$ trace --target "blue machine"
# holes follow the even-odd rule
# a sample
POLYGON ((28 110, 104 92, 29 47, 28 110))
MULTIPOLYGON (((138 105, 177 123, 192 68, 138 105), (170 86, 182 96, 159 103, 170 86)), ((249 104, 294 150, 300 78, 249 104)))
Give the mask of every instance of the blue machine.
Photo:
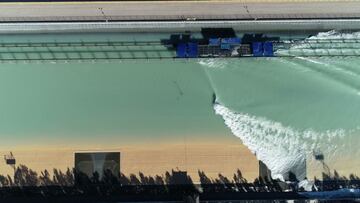
POLYGON ((223 38, 221 39, 221 43, 224 43, 232 45, 237 45, 241 44, 241 38, 235 37, 233 38, 223 38))
POLYGON ((263 56, 263 43, 261 42, 252 42, 252 50, 253 56, 257 57, 262 56, 263 56))
POLYGON ((256 57, 274 57, 274 47, 273 40, 260 36, 253 35, 250 39, 244 38, 235 37, 227 38, 208 38, 208 45, 207 42, 203 43, 203 40, 189 39, 189 35, 186 41, 182 40, 179 44, 174 43, 173 46, 176 46, 176 58, 187 58, 208 57, 212 56, 219 57, 251 56, 256 57), (200 42, 200 48, 198 47, 200 42))
POLYGON ((219 38, 210 38, 209 41, 209 45, 212 46, 219 46, 221 42, 221 39, 219 38))
POLYGON ((221 46, 221 49, 230 49, 230 46, 236 45, 240 45, 241 43, 241 39, 237 37, 233 37, 235 38, 210 38, 209 41, 209 46, 221 46))
POLYGON ((186 45, 185 43, 181 43, 177 45, 176 56, 179 58, 185 58, 186 56, 186 45))
POLYGON ((263 55, 269 57, 270 57, 274 56, 273 43, 274 42, 267 42, 263 43, 263 55))
POLYGON ((179 43, 177 46, 176 54, 177 58, 194 58, 198 57, 198 44, 196 43, 190 42, 188 43, 179 43))
POLYGON ((196 43, 188 43, 187 46, 187 57, 190 58, 197 58, 198 56, 198 44, 196 43))
POLYGON ((221 44, 220 48, 224 50, 230 50, 231 48, 231 47, 229 43, 221 43, 221 44))

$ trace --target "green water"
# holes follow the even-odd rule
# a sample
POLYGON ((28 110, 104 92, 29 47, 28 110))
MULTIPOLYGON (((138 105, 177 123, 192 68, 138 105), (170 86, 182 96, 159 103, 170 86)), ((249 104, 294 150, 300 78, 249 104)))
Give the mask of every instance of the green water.
POLYGON ((247 59, 235 60, 215 61, 224 68, 210 69, 212 79, 216 85, 216 90, 221 100, 229 107, 238 111, 269 118, 295 128, 300 129, 328 130, 341 128, 346 129, 353 129, 360 125, 360 117, 358 113, 360 109, 360 77, 359 73, 360 69, 357 65, 360 61, 358 58, 287 58, 247 59))
POLYGON ((162 60, 107 60, 107 58, 119 58, 118 52, 123 57, 163 56, 168 57, 173 54, 160 44, 160 40, 169 38, 169 33, 160 34, 114 33, 92 34, 82 34, 3 35, 1 42, 0 55, 3 62, 0 66, 0 84, 1 99, 0 134, 6 141, 1 145, 12 146, 22 144, 31 145, 35 144, 34 140, 41 143, 55 142, 60 139, 77 143, 83 143, 85 138, 87 143, 100 143, 109 144, 107 140, 121 141, 122 143, 137 142, 148 139, 161 140, 196 134, 200 136, 220 134, 224 128, 212 112, 211 101, 212 90, 202 68, 196 63, 184 61, 162 60), (151 42, 151 46, 141 46, 145 42, 151 42), (99 57, 104 60, 87 60, 99 57), (139 50, 132 54, 133 49, 139 50), (63 60, 53 60, 59 58, 63 60))
MULTIPOLYGON (((280 150, 276 152, 286 157, 291 150, 280 151, 288 145, 295 146, 294 150, 305 150, 309 157, 312 151, 319 148, 332 157, 330 165, 347 172, 359 172, 358 162, 346 166, 336 165, 337 161, 357 155, 358 128, 360 119, 360 70, 358 57, 298 58, 261 58, 182 60, 165 59, 161 60, 54 60, 43 61, 44 55, 27 55, 20 52, 36 51, 46 53, 49 48, 39 47, 33 48, 11 47, 0 47, 2 58, 20 60, 3 61, 0 65, 0 135, 2 139, 0 146, 5 147, 46 144, 56 145, 61 143, 82 144, 114 142, 141 142, 145 140, 164 140, 187 136, 205 140, 226 138, 232 135, 220 116, 215 114, 212 104, 212 97, 215 92, 218 100, 233 112, 251 115, 257 122, 265 119, 274 125, 273 129, 280 125, 293 135, 299 135, 299 140, 294 141, 293 137, 263 128, 256 135, 257 142, 264 138, 275 141, 271 145, 280 150), (334 140, 330 140, 324 133, 339 130, 346 132, 334 140), (302 131, 314 130, 311 139, 304 137, 302 131), (276 143, 278 136, 287 138, 285 143, 276 143), (15 56, 11 54, 5 58, 7 52, 16 52, 15 56), (24 60, 30 58, 40 59, 34 61, 24 60)), ((76 34, 20 35, 2 36, 2 43, 39 43, 88 42, 153 41, 168 38, 169 34, 123 34, 111 33, 109 34, 76 34)), ((58 47, 54 45, 49 52, 70 58, 79 56, 74 52, 95 53, 95 58, 107 48, 113 54, 119 50, 111 44, 104 47, 80 46, 74 48, 58 47), (70 50, 74 55, 65 55, 70 50)), ((157 50, 167 56, 173 55, 163 47, 155 44, 157 50)), ((243 127, 249 124, 233 121, 238 125, 243 127)), ((81 57, 88 59, 94 56, 90 54, 81 57)), ((272 150, 265 151, 271 156, 272 150)), ((262 146, 256 146, 256 150, 260 150, 262 146)), ((159 52, 153 52, 155 57, 159 52)))
POLYGON ((197 63, 189 62, 176 62, 171 61, 135 61, 102 63, 36 64, 2 64, 0 70, 1 113, 0 120, 0 131, 3 137, 10 140, 29 139, 39 136, 54 137, 61 135, 61 139, 71 138, 75 140, 83 138, 99 139, 103 136, 121 137, 117 140, 140 140, 146 137, 159 139, 165 136, 174 137, 186 134, 221 134, 222 125, 218 118, 213 115, 211 104, 212 91, 203 70, 197 63))
POLYGON ((263 160, 274 173, 283 175, 287 171, 291 170, 299 177, 305 178, 306 174, 302 173, 305 169, 305 165, 298 164, 307 162, 307 168, 308 174, 313 174, 316 168, 321 168, 321 164, 312 158, 315 152, 324 154, 326 163, 333 169, 346 173, 359 173, 359 163, 356 158, 360 155, 357 145, 359 141, 360 106, 359 81, 359 58, 354 57, 350 58, 309 58, 263 58, 259 59, 249 58, 237 60, 205 60, 200 63, 206 67, 211 82, 221 104, 229 109, 216 111, 226 120, 226 125, 257 155, 259 159, 263 160))

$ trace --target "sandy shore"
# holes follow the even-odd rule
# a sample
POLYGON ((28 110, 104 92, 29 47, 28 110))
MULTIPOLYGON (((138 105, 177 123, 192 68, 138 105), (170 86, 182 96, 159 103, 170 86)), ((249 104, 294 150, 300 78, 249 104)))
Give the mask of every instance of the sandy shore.
MULTIPOLYGON (((125 174, 136 174, 140 171, 147 175, 163 174, 167 171, 174 169, 186 170, 196 183, 198 177, 197 170, 203 170, 210 177, 216 177, 220 173, 231 178, 238 168, 241 170, 245 178, 252 180, 258 176, 258 162, 256 158, 245 146, 238 143, 231 144, 227 143, 206 143, 172 144, 149 145, 143 144, 135 146, 125 146, 110 150, 116 150, 121 152, 121 171, 125 174)), ((78 150, 72 149, 52 149, 32 150, 18 150, 12 151, 16 157, 18 164, 23 164, 39 172, 46 169, 58 168, 65 171, 67 167, 74 167, 73 153, 78 150)), ((11 168, 1 163, 0 170, 0 174, 12 174, 11 168)), ((3 155, 7 152, 1 152, 3 155)))

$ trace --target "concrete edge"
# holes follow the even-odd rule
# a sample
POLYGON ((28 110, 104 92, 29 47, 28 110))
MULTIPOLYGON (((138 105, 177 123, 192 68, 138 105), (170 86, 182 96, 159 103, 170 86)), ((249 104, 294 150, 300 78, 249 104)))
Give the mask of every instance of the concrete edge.
POLYGON ((48 33, 95 32, 176 32, 191 31, 196 32, 201 30, 201 28, 233 28, 238 31, 254 32, 259 31, 308 31, 312 30, 317 31, 340 30, 360 30, 360 19, 327 19, 321 20, 316 19, 312 20, 245 20, 223 21, 164 21, 142 22, 71 22, 37 23, 0 23, 0 33, 4 34, 15 33, 48 33))

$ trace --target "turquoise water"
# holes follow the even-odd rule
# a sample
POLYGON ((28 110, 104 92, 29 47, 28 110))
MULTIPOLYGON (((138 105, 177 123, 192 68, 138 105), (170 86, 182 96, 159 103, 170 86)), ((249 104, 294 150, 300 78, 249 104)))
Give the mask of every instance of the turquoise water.
POLYGON ((176 61, 141 61, 86 63, 78 63, 58 64, 54 63, 32 64, 2 64, 0 70, 1 113, 0 120, 0 131, 5 143, 14 143, 39 137, 52 140, 62 137, 58 140, 71 140, 80 142, 84 139, 103 142, 102 136, 113 137, 121 136, 122 142, 139 141, 147 137, 156 139, 180 136, 187 134, 195 134, 201 136, 208 134, 213 135, 222 132, 221 124, 213 114, 211 106, 211 99, 212 91, 202 68, 196 63, 176 61))
POLYGON ((353 129, 360 125, 358 111, 360 108, 360 75, 358 74, 360 70, 356 65, 360 62, 358 58, 285 58, 247 59, 236 60, 214 61, 224 68, 214 68, 209 70, 220 100, 225 102, 229 108, 249 114, 271 118, 284 124, 299 129, 329 130, 342 128, 343 129, 353 129))
POLYGON ((356 73, 359 58, 310 58, 269 58, 267 59, 252 59, 217 61, 208 60, 203 62, 203 65, 208 66, 208 73, 218 97, 218 102, 223 106, 215 106, 215 111, 225 119, 226 124, 236 136, 240 137, 247 146, 276 173, 283 174, 288 170, 297 171, 298 177, 304 177, 305 163, 308 162, 308 173, 310 174, 317 163, 313 160, 314 152, 320 152, 325 155, 327 163, 339 170, 351 168, 355 173, 358 169, 358 163, 351 158, 359 156, 357 148, 354 143, 358 143, 360 97, 358 89, 359 77, 356 73), (345 165, 338 165, 340 160, 348 160, 345 165))
MULTIPOLYGON (((205 140, 237 136, 257 157, 265 162, 278 178, 290 170, 295 170, 300 177, 304 177, 304 162, 308 163, 307 174, 316 174, 321 168, 313 158, 314 150, 323 153, 330 168, 345 173, 358 173, 360 162, 353 159, 359 155, 358 144, 360 116, 360 57, 320 57, 266 58, 180 60, 165 59, 161 60, 58 60, 42 61, 43 55, 32 55, 38 60, 32 61, 26 60, 26 55, 17 52, 17 61, 6 61, 0 65, 0 135, 3 141, 0 146, 7 148, 19 146, 53 145, 70 143, 74 145, 97 143, 132 142, 134 143, 152 139, 161 140, 187 136, 205 140), (219 104, 212 106, 212 96, 215 92, 219 104)), ((84 42, 155 41, 161 38, 168 38, 168 34, 113 34, 12 35, 3 37, 2 43, 63 42, 84 42)), ((121 48, 111 45, 97 47, 80 45, 69 49, 76 57, 76 51, 86 53, 93 49, 96 56, 109 49, 112 54, 117 53, 121 48)), ((62 55, 69 50, 67 48, 50 45, 50 52, 62 55)), ((7 51, 26 51, 25 48, 0 48, 5 55, 7 51)), ((167 50, 158 45, 153 45, 166 56, 171 55, 167 50)), ((47 53, 48 48, 40 47, 27 50, 47 53)), ((91 53, 83 58, 92 57, 91 53)), ((10 60, 15 56, 9 55, 10 60)))

